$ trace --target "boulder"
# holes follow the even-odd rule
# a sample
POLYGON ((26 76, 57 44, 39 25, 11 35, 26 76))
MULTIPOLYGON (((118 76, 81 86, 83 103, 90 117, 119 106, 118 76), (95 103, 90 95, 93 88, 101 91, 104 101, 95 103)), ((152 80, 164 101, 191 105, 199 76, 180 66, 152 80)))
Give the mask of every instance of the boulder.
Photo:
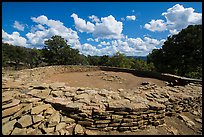
POLYGON ((12 131, 14 127, 14 124, 18 121, 15 119, 11 121, 10 121, 3 125, 2 126, 2 134, 5 135, 9 135, 12 131))

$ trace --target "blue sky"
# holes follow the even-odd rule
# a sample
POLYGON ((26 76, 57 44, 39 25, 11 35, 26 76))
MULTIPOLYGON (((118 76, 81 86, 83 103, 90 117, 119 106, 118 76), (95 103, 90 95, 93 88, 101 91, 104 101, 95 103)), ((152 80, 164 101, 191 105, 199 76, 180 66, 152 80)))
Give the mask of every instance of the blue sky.
POLYGON ((54 35, 59 35, 66 39, 72 48, 78 49, 82 54, 89 55, 112 55, 119 51, 120 52, 126 55, 139 56, 145 56, 155 48, 160 48, 168 36, 176 34, 189 25, 202 24, 202 2, 2 2, 2 41, 8 43, 15 45, 33 48, 33 47, 40 48, 44 47, 44 41, 50 38, 54 35))

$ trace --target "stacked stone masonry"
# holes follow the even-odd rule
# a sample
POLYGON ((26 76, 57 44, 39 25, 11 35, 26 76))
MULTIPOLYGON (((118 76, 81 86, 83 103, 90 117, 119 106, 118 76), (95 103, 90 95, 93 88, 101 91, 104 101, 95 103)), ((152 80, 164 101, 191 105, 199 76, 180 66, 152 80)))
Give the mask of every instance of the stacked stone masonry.
MULTIPOLYGON (((115 92, 104 89, 81 87, 74 87, 66 86, 65 83, 56 83, 48 84, 42 83, 38 80, 44 75, 40 75, 37 80, 36 75, 37 73, 41 74, 35 69, 35 75, 36 81, 31 80, 30 82, 25 83, 24 78, 28 77, 26 74, 29 70, 19 72, 19 78, 13 79, 13 75, 7 76, 3 76, 2 97, 2 133, 5 135, 25 134, 36 135, 40 134, 63 135, 82 135, 86 134, 89 135, 94 134, 94 130, 111 131, 109 130, 128 131, 132 131, 141 130, 153 126, 161 126, 165 123, 164 116, 170 116, 177 115, 181 112, 189 111, 193 111, 202 117, 202 112, 200 111, 202 107, 202 85, 190 83, 185 86, 186 87, 180 86, 169 87, 171 86, 160 87, 153 83, 143 83, 137 90, 131 91, 119 90, 115 92)), ((86 71, 95 70, 96 68, 84 68, 80 71, 86 71)), ((46 68, 46 72, 51 68, 55 71, 55 67, 46 68)), ((54 74, 55 72, 50 73, 54 74)))

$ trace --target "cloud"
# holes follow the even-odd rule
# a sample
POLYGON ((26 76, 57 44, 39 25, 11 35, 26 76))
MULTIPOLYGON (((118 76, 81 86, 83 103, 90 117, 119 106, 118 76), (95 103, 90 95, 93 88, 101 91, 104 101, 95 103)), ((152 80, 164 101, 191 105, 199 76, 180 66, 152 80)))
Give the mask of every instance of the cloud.
POLYGON ((118 51, 128 56, 145 56, 149 54, 152 50, 162 46, 165 40, 163 39, 159 40, 152 38, 148 37, 140 38, 128 38, 127 36, 122 39, 117 39, 107 42, 103 41, 99 44, 95 46, 88 43, 83 43, 85 44, 75 46, 75 48, 79 50, 80 52, 81 53, 85 55, 96 55, 100 56, 105 55, 113 55, 118 51))
POLYGON ((135 11, 133 8, 132 12, 134 13, 135 11))
POLYGON ((80 18, 78 18, 78 15, 74 13, 70 16, 73 17, 75 25, 75 28, 79 31, 81 32, 85 32, 90 33, 94 31, 94 26, 95 28, 94 24, 93 24, 89 22, 86 23, 86 21, 80 18))
POLYGON ((25 38, 21 37, 19 33, 18 32, 14 32, 11 34, 9 34, 2 29, 2 40, 5 44, 6 43, 19 46, 24 46, 24 47, 28 46, 27 41, 25 38))
POLYGON ((99 44, 103 45, 107 46, 105 45, 110 45, 110 42, 107 42, 103 41, 99 44))
POLYGON ((95 40, 91 38, 87 38, 87 41, 93 41, 95 40))
POLYGON ((92 22, 100 22, 99 18, 97 16, 93 15, 91 16, 89 16, 89 20, 90 18, 92 22))
POLYGON ((28 40, 28 41, 31 45, 38 46, 42 46, 44 45, 44 41, 51 38, 52 36, 57 35, 58 35, 64 38, 69 42, 67 43, 72 45, 79 44, 80 44, 78 35, 76 31, 74 31, 70 28, 65 27, 62 22, 61 22, 57 20, 48 19, 45 15, 42 15, 38 17, 33 17, 30 19, 34 21, 32 22, 39 23, 33 27, 32 26, 31 32, 27 33, 26 36, 28 40))
POLYGON ((136 18, 133 14, 132 16, 126 16, 126 19, 129 20, 136 20, 136 18))
POLYGON ((160 19, 158 20, 152 20, 148 23, 150 24, 145 24, 144 28, 148 29, 149 30, 154 32, 157 31, 163 31, 167 29, 166 23, 163 22, 165 21, 160 19))
POLYGON ((121 21, 125 21, 125 18, 121 18, 121 21))
POLYGON ((13 27, 20 31, 24 31, 25 25, 23 24, 21 24, 17 21, 15 21, 13 27))
POLYGON ((167 10, 166 12, 162 13, 162 16, 164 16, 166 20, 167 21, 161 20, 153 20, 147 24, 144 25, 145 28, 151 31, 163 31, 167 29, 172 34, 176 34, 180 31, 185 28, 189 25, 203 24, 202 23, 202 13, 197 13, 193 11, 195 11, 192 7, 188 8, 184 8, 183 5, 177 4, 172 7, 168 9, 167 10))
POLYGON ((122 33, 121 35, 123 28, 123 23, 119 21, 115 20, 115 19, 111 14, 110 16, 102 18, 101 19, 101 23, 96 23, 95 28, 95 30, 93 32, 93 36, 97 38, 106 39, 118 39, 122 38, 122 33))

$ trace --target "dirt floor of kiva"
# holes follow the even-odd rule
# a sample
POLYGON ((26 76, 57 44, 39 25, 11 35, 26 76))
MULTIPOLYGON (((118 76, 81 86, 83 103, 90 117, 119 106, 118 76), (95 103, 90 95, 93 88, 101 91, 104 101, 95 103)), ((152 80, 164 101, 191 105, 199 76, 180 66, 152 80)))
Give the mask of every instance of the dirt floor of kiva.
POLYGON ((116 90, 121 88, 123 89, 127 89, 134 90, 138 88, 141 84, 141 83, 146 82, 154 83, 159 86, 164 86, 165 84, 165 82, 157 79, 140 77, 134 75, 129 73, 122 72, 102 71, 93 71, 91 72, 74 72, 68 73, 56 74, 50 77, 46 77, 44 80, 45 83, 62 82, 66 83, 67 86, 80 87, 100 88, 103 88, 109 90, 116 90))

